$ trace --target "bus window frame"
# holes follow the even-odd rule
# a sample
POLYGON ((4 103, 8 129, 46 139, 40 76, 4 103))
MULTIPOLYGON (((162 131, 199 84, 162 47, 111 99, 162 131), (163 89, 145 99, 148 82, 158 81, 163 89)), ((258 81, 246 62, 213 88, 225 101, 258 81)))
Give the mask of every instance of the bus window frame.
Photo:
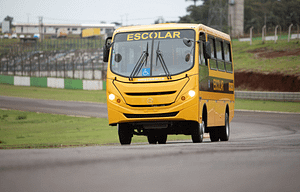
POLYGON ((219 71, 225 72, 226 71, 225 64, 224 51, 223 44, 224 46, 223 41, 223 39, 218 38, 217 37, 215 41, 216 41, 215 45, 217 49, 217 47, 219 44, 220 42, 221 47, 220 45, 221 51, 221 58, 218 58, 217 52, 217 50, 216 50, 216 54, 217 58, 216 57, 217 63, 218 72, 219 71), (219 64, 220 62, 220 66, 223 62, 224 69, 220 69, 219 64))
POLYGON ((199 46, 199 56, 202 58, 200 62, 200 57, 199 60, 199 65, 208 66, 208 61, 206 57, 205 59, 205 52, 204 54, 205 49, 206 35, 204 32, 200 32, 199 35, 199 42, 198 40, 199 46), (204 60, 204 63, 202 63, 202 60, 204 60), (202 55, 201 53, 202 50, 202 55))
POLYGON ((212 41, 211 46, 213 46, 213 57, 210 58, 209 61, 209 69, 212 70, 218 71, 217 59, 216 54, 216 48, 215 44, 216 38, 214 36, 210 35, 209 34, 207 38, 209 42, 211 38, 212 41), (211 63, 210 61, 213 60, 214 60, 215 63, 216 61, 216 68, 212 68, 211 63))
POLYGON ((232 57, 231 52, 232 54, 231 49, 230 42, 228 41, 224 41, 223 46, 225 48, 225 46, 229 46, 227 47, 228 49, 229 57, 229 61, 225 60, 225 49, 224 51, 224 58, 225 70, 227 73, 231 73, 232 75, 233 71, 232 57), (228 71, 226 67, 226 63, 229 63, 231 66, 231 71, 228 71))

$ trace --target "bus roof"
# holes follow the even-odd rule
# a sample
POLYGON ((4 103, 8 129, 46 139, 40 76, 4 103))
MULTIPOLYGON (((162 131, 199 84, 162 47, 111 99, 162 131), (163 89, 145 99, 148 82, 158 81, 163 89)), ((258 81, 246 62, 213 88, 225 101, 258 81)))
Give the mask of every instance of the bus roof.
POLYGON ((116 29, 114 33, 125 32, 142 31, 157 30, 176 29, 193 29, 205 32, 206 33, 223 39, 230 40, 230 36, 227 34, 217 30, 209 27, 202 24, 192 24, 174 23, 165 23, 163 24, 142 25, 132 26, 121 27, 117 29, 116 29))

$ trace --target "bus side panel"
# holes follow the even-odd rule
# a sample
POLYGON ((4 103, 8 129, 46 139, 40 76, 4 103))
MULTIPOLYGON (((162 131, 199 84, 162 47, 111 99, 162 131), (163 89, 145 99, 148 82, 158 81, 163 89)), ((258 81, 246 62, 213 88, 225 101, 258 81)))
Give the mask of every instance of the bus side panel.
POLYGON ((208 127, 213 126, 214 126, 215 122, 215 110, 216 104, 214 100, 208 100, 207 107, 207 125, 208 127))
POLYGON ((225 112, 226 108, 225 101, 221 100, 217 100, 216 103, 216 111, 215 122, 215 126, 224 126, 225 124, 225 112))
POLYGON ((200 91, 200 94, 203 101, 200 105, 201 106, 199 110, 203 110, 203 104, 206 103, 207 109, 207 125, 210 126, 223 126, 225 123, 225 116, 226 108, 227 104, 229 107, 229 111, 230 119, 232 119, 234 114, 234 94, 216 93, 214 92, 200 91))
POLYGON ((235 105, 234 101, 233 101, 229 103, 229 122, 231 122, 234 116, 234 105, 235 105))
POLYGON ((215 100, 209 100, 208 105, 208 120, 207 125, 210 126, 221 126, 225 124, 224 121, 225 114, 223 114, 225 111, 225 105, 223 101, 215 100))

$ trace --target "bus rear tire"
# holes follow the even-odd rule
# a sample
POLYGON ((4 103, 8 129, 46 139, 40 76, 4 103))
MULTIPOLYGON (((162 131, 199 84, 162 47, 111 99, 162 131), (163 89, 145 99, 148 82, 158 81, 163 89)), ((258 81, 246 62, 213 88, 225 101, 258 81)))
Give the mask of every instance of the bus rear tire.
POLYGON ((131 143, 131 142, 133 135, 133 129, 127 124, 118 124, 118 130, 119 140, 122 146, 123 145, 130 145, 131 143))
POLYGON ((229 139, 230 133, 229 120, 229 116, 227 112, 226 111, 225 118, 225 126, 222 127, 220 131, 220 140, 223 141, 228 141, 229 139))
POLYGON ((218 128, 215 128, 211 129, 209 133, 210 133, 210 138, 211 142, 215 142, 219 141, 220 137, 219 136, 219 132, 218 128))

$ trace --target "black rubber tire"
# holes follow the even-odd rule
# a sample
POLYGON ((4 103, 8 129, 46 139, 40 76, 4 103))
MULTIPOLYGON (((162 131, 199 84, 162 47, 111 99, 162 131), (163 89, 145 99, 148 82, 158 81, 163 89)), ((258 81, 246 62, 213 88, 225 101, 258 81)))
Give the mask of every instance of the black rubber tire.
POLYGON ((211 127, 210 129, 209 127, 209 133, 211 142, 218 142, 220 138, 219 135, 219 128, 215 127, 211 127))
POLYGON ((167 138, 167 134, 162 133, 162 134, 156 136, 156 137, 158 144, 166 144, 167 138))
POLYGON ((131 142, 133 135, 133 129, 127 124, 118 124, 118 130, 119 140, 122 146, 123 145, 130 145, 131 143, 131 142))
POLYGON ((147 135, 147 136, 149 144, 157 144, 157 140, 156 135, 152 134, 151 134, 147 135))
POLYGON ((210 138, 211 142, 215 142, 219 141, 220 137, 219 136, 219 132, 218 128, 213 128, 215 129, 211 129, 209 133, 210 133, 210 138))
POLYGON ((220 133, 219 136, 221 141, 228 141, 229 139, 230 133, 229 120, 229 116, 227 112, 225 115, 225 125, 220 129, 220 133))
MULTIPOLYGON (((193 143, 199 143, 203 142, 203 134, 204 134, 201 130, 201 126, 205 126, 205 124, 206 123, 202 122, 202 125, 198 123, 197 124, 196 122, 192 128, 192 133, 191 135, 193 143)), ((205 127, 204 128, 205 130, 205 127)))

